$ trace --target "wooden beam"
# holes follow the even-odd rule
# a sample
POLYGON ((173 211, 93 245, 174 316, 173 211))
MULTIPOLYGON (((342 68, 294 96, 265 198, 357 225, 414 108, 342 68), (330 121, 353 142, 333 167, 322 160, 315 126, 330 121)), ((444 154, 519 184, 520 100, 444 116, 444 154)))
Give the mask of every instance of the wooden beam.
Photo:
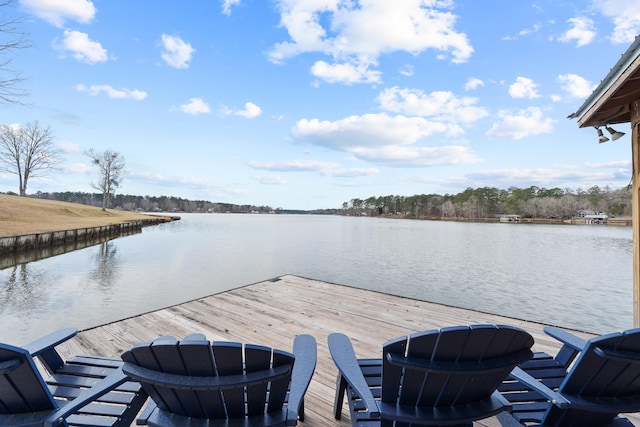
POLYGON ((591 106, 578 120, 579 127, 585 127, 597 125, 599 120, 598 114, 604 109, 608 110, 626 104, 615 103, 611 105, 611 98, 622 92, 623 94, 622 87, 630 80, 634 80, 640 76, 640 54, 629 65, 615 81, 611 82, 606 89, 591 106))
POLYGON ((631 137, 632 153, 632 223, 633 245, 633 301, 634 327, 640 327, 640 100, 633 101, 630 106, 631 114, 631 123, 632 133, 631 137))

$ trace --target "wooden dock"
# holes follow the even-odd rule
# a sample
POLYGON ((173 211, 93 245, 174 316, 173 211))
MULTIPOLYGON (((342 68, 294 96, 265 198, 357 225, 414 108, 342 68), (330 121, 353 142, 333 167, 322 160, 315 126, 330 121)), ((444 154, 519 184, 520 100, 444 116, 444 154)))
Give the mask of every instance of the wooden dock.
MULTIPOLYGON (((290 351, 294 336, 305 332, 314 335, 318 344, 318 359, 317 368, 305 399, 306 418, 303 427, 350 427, 348 410, 345 404, 342 420, 337 421, 333 418, 332 409, 337 371, 328 352, 327 337, 331 332, 342 332, 350 336, 359 357, 380 357, 381 347, 386 340, 419 331, 455 325, 483 323, 509 324, 521 327, 533 334, 536 342, 534 350, 554 353, 559 345, 543 333, 543 325, 535 323, 374 292, 295 276, 287 275, 123 320, 84 331, 60 348, 65 355, 90 354, 119 357, 122 352, 136 343, 150 341, 161 335, 170 335, 180 338, 188 334, 198 332, 203 333, 211 340, 224 340, 260 344, 290 351)), ((499 426, 498 420, 492 418, 473 425, 480 426, 499 426)), ((635 426, 640 426, 640 413, 630 417, 635 426)), ((587 338, 588 334, 576 333, 587 338)))

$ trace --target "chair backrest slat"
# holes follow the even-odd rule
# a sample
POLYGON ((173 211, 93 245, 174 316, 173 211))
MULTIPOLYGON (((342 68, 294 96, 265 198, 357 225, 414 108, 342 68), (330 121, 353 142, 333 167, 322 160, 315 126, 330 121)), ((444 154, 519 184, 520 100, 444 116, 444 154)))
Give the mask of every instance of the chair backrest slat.
POLYGON ((423 332, 391 341, 384 345, 382 385, 383 402, 405 406, 432 407, 442 407, 465 404, 488 398, 501 382, 516 365, 531 357, 530 347, 534 344, 532 337, 522 329, 501 325, 475 325, 471 326, 458 326, 423 332), (390 353, 394 355, 393 359, 398 365, 390 363, 387 356, 390 353), (424 360, 423 366, 419 367, 414 362, 424 360))
MULTIPOLYGON (((289 378, 283 378, 271 382, 269 398, 267 410, 270 412, 282 407, 286 400, 286 396, 289 388, 289 378)), ((293 366, 294 360, 294 356, 290 353, 280 350, 273 350, 273 367, 278 367, 286 365, 290 365, 293 366)))
POLYGON ((24 349, 5 344, 0 344, 0 362, 12 361, 0 376, 0 414, 17 414, 58 409, 58 406, 37 369, 29 352, 24 349))
MULTIPOLYGON (((160 372, 164 372, 164 366, 158 361, 157 354, 166 354, 159 344, 163 343, 167 347, 175 346, 176 340, 169 337, 162 337, 151 343, 142 343, 137 345, 123 355, 123 361, 133 363, 140 366, 160 372)), ((173 390, 160 386, 147 385, 145 390, 161 408, 175 411, 182 412, 180 402, 175 394, 173 390)))
MULTIPOLYGON (((449 328, 439 334, 439 338, 435 348, 431 356, 431 360, 454 362, 455 361, 465 361, 469 360, 464 348, 469 339, 469 328, 457 326, 449 328)), ((458 375, 451 373, 427 373, 428 384, 433 382, 428 377, 433 377, 437 378, 437 383, 442 385, 439 394, 435 400, 429 400, 421 399, 420 405, 437 406, 449 406, 455 404, 466 383, 469 379, 469 375, 458 375)), ((475 360, 478 356, 478 352, 471 355, 475 360)))
MULTIPOLYGON (((211 349, 210 342, 203 338, 199 340, 190 339, 181 341, 179 346, 185 369, 185 375, 198 376, 215 377, 217 375, 211 349)), ((192 407, 191 415, 198 418, 225 418, 226 414, 223 403, 221 392, 216 390, 203 390, 195 393, 193 399, 198 401, 200 407, 192 407)))
MULTIPOLYGON (((229 375, 238 375, 243 373, 243 355, 242 344, 238 343, 225 342, 221 343, 215 343, 213 346, 213 352, 217 371, 220 376, 229 375)), ((222 392, 224 404, 226 409, 227 417, 232 418, 242 417, 245 413, 244 400, 244 388, 225 390, 222 392)))
MULTIPOLYGON (((388 361, 386 357, 382 357, 382 369, 383 373, 382 378, 382 383, 381 400, 385 403, 395 405, 399 398, 401 383, 403 376, 403 368, 399 366, 393 365, 388 361)), ((403 356, 406 352, 407 342, 407 337, 401 337, 385 343, 383 350, 383 356, 389 353, 402 354, 403 356)), ((408 379, 410 387, 411 379, 408 379)), ((411 395, 406 392, 407 397, 411 395)))
POLYGON ((231 419, 264 414, 270 412, 281 410, 286 401, 291 379, 291 369, 285 370, 274 379, 272 369, 283 366, 293 367, 294 358, 293 354, 262 346, 229 342, 219 342, 211 343, 200 336, 192 336, 180 342, 164 337, 153 342, 136 346, 124 353, 122 357, 125 362, 145 368, 152 371, 127 371, 127 363, 123 369, 140 382, 161 410, 176 414, 199 418, 220 419, 227 418, 231 419), (225 381, 200 385, 194 390, 196 384, 192 377, 219 377, 225 381), (161 372, 178 376, 162 376, 161 372), (144 377, 150 378, 146 383, 144 377))
MULTIPOLYGON (((155 340, 149 348, 157 362, 159 371, 171 374, 186 375, 186 369, 183 364, 180 350, 177 340, 172 337, 164 337, 160 340, 155 340)), ((163 400, 167 406, 173 412, 184 414, 191 413, 202 413, 196 394, 190 390, 176 390, 166 387, 157 387, 157 392, 161 395, 163 400)))
MULTIPOLYGON (((255 372, 271 368, 271 349, 266 347, 254 345, 245 345, 245 368, 247 373, 255 372)), ((261 414, 265 412, 265 402, 267 402, 268 388, 268 383, 264 383, 248 386, 246 391, 247 395, 247 412, 249 416, 261 414)))

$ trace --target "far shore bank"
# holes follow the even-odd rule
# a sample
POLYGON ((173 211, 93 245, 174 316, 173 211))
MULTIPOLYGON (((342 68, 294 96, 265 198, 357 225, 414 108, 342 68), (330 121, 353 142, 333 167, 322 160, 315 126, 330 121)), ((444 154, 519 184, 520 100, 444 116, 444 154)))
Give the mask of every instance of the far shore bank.
MULTIPOLYGON (((520 217, 519 221, 505 222, 512 224, 541 224, 570 225, 600 225, 623 226, 632 226, 632 221, 631 217, 610 218, 602 222, 597 223, 585 218, 580 218, 576 217, 568 219, 548 218, 536 218, 520 217)), ((369 216, 373 218, 408 219, 419 220, 445 221, 462 222, 497 223, 501 222, 499 217, 479 217, 475 218, 457 217, 421 216, 417 216, 398 214, 388 214, 384 215, 369 216)), ((368 217, 365 214, 361 217, 368 217)))

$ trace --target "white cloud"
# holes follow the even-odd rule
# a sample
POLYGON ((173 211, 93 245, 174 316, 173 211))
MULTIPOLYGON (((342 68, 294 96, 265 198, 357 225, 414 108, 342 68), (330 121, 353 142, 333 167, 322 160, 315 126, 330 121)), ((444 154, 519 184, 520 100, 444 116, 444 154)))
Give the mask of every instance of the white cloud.
POLYGON ((179 36, 171 36, 163 33, 161 37, 162 41, 162 46, 163 50, 161 54, 161 57, 169 66, 180 69, 184 69, 189 67, 189 63, 195 51, 195 50, 190 44, 185 42, 179 36))
POLYGON ((292 129, 292 134, 297 140, 352 154, 357 159, 394 166, 420 167, 447 164, 460 164, 473 163, 480 160, 465 146, 423 147, 415 145, 418 141, 437 134, 456 135, 460 132, 459 127, 427 120, 421 117, 390 116, 384 112, 380 114, 367 114, 360 116, 352 116, 336 121, 321 121, 317 119, 307 119, 299 120, 292 129))
POLYGON ((343 83, 349 85, 356 83, 380 83, 381 72, 375 71, 369 69, 369 64, 351 64, 347 63, 337 64, 329 64, 324 61, 318 61, 311 67, 311 74, 323 80, 328 83, 343 83))
POLYGON ((414 67, 411 65, 407 64, 399 70, 400 74, 404 76, 409 77, 413 76, 415 72, 414 67))
POLYGON ((335 177, 346 178, 350 178, 366 176, 370 176, 375 174, 379 172, 379 169, 375 168, 349 168, 345 169, 335 169, 331 170, 323 171, 323 175, 335 177))
POLYGON ((553 129, 553 124, 556 120, 545 118, 542 112, 539 108, 531 107, 527 109, 519 111, 515 114, 509 111, 499 111, 500 121, 494 124, 490 130, 485 135, 492 137, 505 137, 517 140, 533 135, 545 133, 550 133, 553 129))
POLYGON ((105 93, 110 99, 127 99, 142 100, 147 97, 147 93, 136 89, 132 90, 124 88, 120 89, 116 89, 108 85, 94 85, 88 86, 81 84, 76 85, 76 90, 88 93, 93 96, 97 96, 101 93, 105 93))
POLYGON ((83 163, 66 163, 61 166, 62 172, 72 174, 77 174, 75 173, 84 174, 95 172, 94 166, 86 165, 83 163))
POLYGON ((414 115, 433 118, 434 120, 452 122, 462 122, 467 123, 475 121, 485 117, 488 115, 487 111, 483 108, 476 106, 478 98, 466 97, 458 98, 453 93, 446 91, 437 91, 426 95, 422 90, 414 89, 401 89, 396 87, 383 90, 378 97, 379 106, 384 110, 403 114, 414 115))
POLYGON ((288 184, 287 180, 282 177, 278 175, 271 175, 267 176, 262 176, 254 178, 257 179, 261 184, 268 185, 286 185, 288 184))
POLYGON ((87 34, 73 30, 65 30, 63 34, 64 36, 63 40, 59 43, 54 40, 54 48, 63 51, 69 51, 76 60, 87 63, 92 65, 101 62, 106 62, 108 59, 107 51, 102 47, 100 43, 90 40, 87 34))
POLYGON ((454 4, 448 0, 405 0, 401 3, 385 1, 350 2, 334 0, 278 0, 277 7, 280 13, 280 26, 287 30, 290 40, 277 43, 268 54, 272 62, 279 63, 297 55, 309 52, 317 52, 332 56, 335 63, 319 62, 314 67, 316 76, 329 79, 333 82, 366 83, 379 81, 379 75, 373 74, 369 68, 377 65, 379 55, 401 51, 417 55, 428 49, 436 50, 443 56, 447 56, 455 63, 466 62, 474 51, 466 35, 455 29, 456 17, 450 10, 454 4))
POLYGON ((62 152, 67 153, 82 153, 84 150, 79 145, 72 143, 68 141, 60 141, 62 142, 58 143, 58 147, 62 152))
POLYGON ((222 11, 222 13, 226 15, 230 15, 231 13, 231 7, 239 5, 241 0, 223 0, 222 11))
POLYGON ((593 0, 593 6, 604 15, 612 19, 614 24, 614 28, 613 33, 609 36, 612 42, 618 44, 624 44, 631 43, 640 32, 640 3, 636 0, 593 0))
POLYGON ((568 43, 575 40, 577 48, 591 43, 595 37, 596 33, 594 29, 594 21, 585 17, 576 17, 568 20, 567 22, 572 25, 572 28, 559 37, 560 42, 568 43))
POLYGON ((521 37, 538 32, 542 27, 543 29, 543 25, 539 23, 537 23, 531 28, 526 28, 519 31, 516 36, 509 35, 502 38, 504 40, 510 41, 512 40, 516 40, 521 37))
POLYGON ((592 163, 586 162, 586 166, 590 168, 603 168, 626 169, 632 169, 632 162, 629 160, 622 160, 620 161, 612 161, 601 163, 592 163))
POLYGON ((383 146, 401 144, 411 144, 423 138, 439 133, 446 133, 451 129, 446 124, 429 121, 420 117, 391 116, 385 113, 378 114, 367 114, 360 116, 352 116, 336 121, 323 121, 316 119, 302 119, 295 124, 292 130, 294 137, 302 141, 331 148, 341 151, 347 151, 360 146, 383 146))
POLYGON ((200 98, 190 98, 188 104, 184 104, 179 106, 180 111, 187 114, 194 115, 209 113, 210 109, 209 105, 203 100, 200 98))
POLYGON ((480 79, 474 77, 470 77, 464 86, 465 90, 474 90, 481 86, 484 86, 484 82, 480 79))
POLYGON ((218 186, 205 179, 182 176, 167 176, 157 173, 145 173, 133 172, 127 175, 128 179, 149 184, 170 187, 182 187, 194 189, 206 189, 217 188, 218 186))
POLYGON ((261 108, 255 104, 251 102, 246 102, 244 110, 242 110, 235 112, 236 115, 250 119, 253 118, 258 117, 262 112, 261 108))
POLYGON ((250 119, 260 116, 262 112, 261 108, 255 104, 251 102, 246 102, 243 110, 234 110, 227 106, 221 106, 220 113, 224 115, 235 115, 243 117, 250 119))
POLYGON ((274 162, 268 162, 252 161, 248 162, 249 166, 255 169, 284 172, 305 172, 312 171, 316 172, 326 170, 337 168, 339 164, 333 162, 329 162, 309 160, 298 160, 274 162))
MULTIPOLYGON (((249 161, 248 165, 255 169, 282 172, 317 172, 321 175, 339 178, 350 178, 368 176, 378 173, 380 169, 374 168, 340 168, 340 164, 333 162, 329 162, 310 160, 293 160, 291 161, 269 162, 249 161)), ((281 177, 275 176, 279 179, 281 177)))
POLYGON ((19 0, 19 2, 25 9, 29 13, 38 17, 59 28, 63 27, 66 20, 73 20, 85 24, 91 22, 96 14, 96 10, 94 4, 88 0, 19 0))
POLYGON ((538 98, 541 96, 537 92, 537 85, 532 79, 524 77, 517 77, 516 81, 509 88, 509 94, 514 98, 527 98, 531 99, 538 98))
POLYGON ((427 167, 447 165, 456 165, 478 163, 480 160, 468 147, 460 146, 422 147, 390 146, 373 148, 359 147, 353 150, 357 158, 368 161, 395 167, 427 167))
POLYGON ((92 166, 81 163, 74 163, 70 164, 62 164, 62 171, 66 173, 85 174, 96 171, 93 166, 92 166))
POLYGON ((563 91, 568 94, 571 98, 575 98, 582 99, 586 98, 592 93, 596 86, 592 84, 584 78, 578 75, 574 74, 565 74, 558 76, 557 81, 561 83, 563 91))
POLYGON ((568 183, 576 184, 580 182, 595 183, 613 179, 620 179, 621 174, 617 172, 612 173, 608 172, 582 172, 575 170, 556 169, 546 168, 532 168, 530 169, 501 169, 484 171, 467 174, 465 177, 474 182, 476 186, 488 185, 493 186, 522 186, 522 187, 534 185, 541 186, 560 186, 564 187, 568 183))
POLYGON ((518 34, 520 36, 525 36, 534 33, 538 32, 542 27, 543 26, 539 23, 536 23, 532 28, 526 29, 521 30, 518 34))

